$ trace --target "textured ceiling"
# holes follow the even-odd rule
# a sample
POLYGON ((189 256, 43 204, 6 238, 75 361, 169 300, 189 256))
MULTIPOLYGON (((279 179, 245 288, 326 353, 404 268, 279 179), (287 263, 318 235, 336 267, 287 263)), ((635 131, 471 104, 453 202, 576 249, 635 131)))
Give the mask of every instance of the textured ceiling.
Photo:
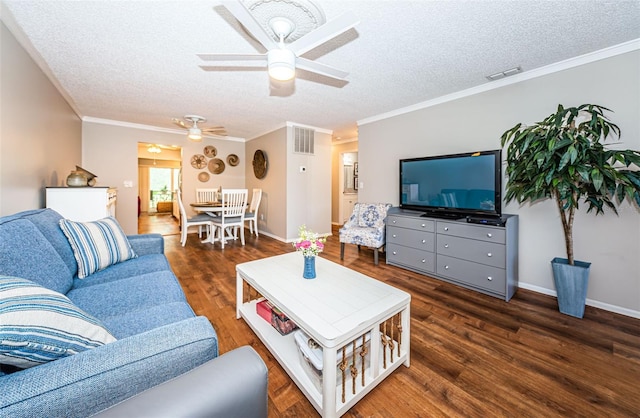
POLYGON ((245 32, 228 11, 216 1, 61 1, 2 0, 2 18, 35 58, 55 80, 80 116, 113 120, 173 129, 172 118, 190 114, 203 115, 210 125, 225 125, 230 136, 249 139, 280 127, 287 121, 335 131, 334 137, 355 138, 357 121, 490 82, 484 77, 520 65, 524 72, 631 40, 640 38, 640 1, 631 1, 399 1, 316 1, 329 20, 350 9, 361 19, 357 26, 304 56, 349 72, 346 83, 300 71, 293 84, 271 85, 265 69, 201 68, 205 63, 195 55, 201 53, 263 53, 263 48, 245 32))

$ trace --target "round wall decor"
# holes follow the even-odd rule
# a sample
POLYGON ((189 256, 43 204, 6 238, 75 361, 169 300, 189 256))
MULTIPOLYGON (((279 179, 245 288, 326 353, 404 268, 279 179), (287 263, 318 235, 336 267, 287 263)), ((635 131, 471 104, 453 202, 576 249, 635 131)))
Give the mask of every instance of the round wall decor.
POLYGON ((216 174, 221 174, 225 169, 225 164, 222 160, 218 158, 213 158, 215 159, 210 160, 208 164, 208 168, 211 173, 216 174))
POLYGON ((254 154, 253 160, 252 165, 253 163, 253 168, 254 174, 256 178, 261 179, 265 177, 267 171, 268 165, 266 154, 261 150, 256 150, 254 154))
POLYGON ((211 145, 208 145, 204 147, 204 155, 209 158, 213 158, 216 157, 217 153, 217 148, 211 145))
POLYGON ((191 157, 191 164, 193 168, 200 169, 205 168, 207 165, 206 159, 204 155, 200 154, 196 154, 191 157))
POLYGON ((238 165, 240 161, 238 156, 235 154, 230 154, 227 158, 227 162, 230 166, 234 167, 238 165))
POLYGON ((207 182, 210 178, 210 174, 207 172, 200 172, 198 175, 198 180, 201 182, 207 182))

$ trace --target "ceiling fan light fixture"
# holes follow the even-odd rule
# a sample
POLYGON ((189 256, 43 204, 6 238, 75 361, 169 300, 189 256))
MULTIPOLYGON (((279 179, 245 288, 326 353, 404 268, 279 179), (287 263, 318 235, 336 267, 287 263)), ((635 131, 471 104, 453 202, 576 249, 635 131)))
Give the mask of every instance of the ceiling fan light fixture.
POLYGON ((283 81, 292 80, 295 76, 295 62, 296 60, 295 55, 292 51, 285 49, 274 49, 267 52, 268 68, 268 72, 270 77, 276 80, 283 81))
POLYGON ((201 142, 202 140, 202 130, 196 127, 194 127, 189 129, 188 137, 191 141, 196 142, 201 142))
POLYGON ((153 145, 149 145, 147 150, 148 150, 149 153, 161 153, 161 149, 158 145, 152 144, 153 145))

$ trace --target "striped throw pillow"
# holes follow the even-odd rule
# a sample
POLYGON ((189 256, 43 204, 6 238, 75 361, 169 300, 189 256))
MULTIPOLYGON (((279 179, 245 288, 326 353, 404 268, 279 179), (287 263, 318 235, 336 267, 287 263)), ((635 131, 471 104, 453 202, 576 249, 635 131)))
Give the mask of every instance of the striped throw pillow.
POLYGON ((89 222, 77 222, 65 219, 60 219, 60 226, 69 241, 78 265, 78 277, 82 279, 111 265, 137 257, 123 231, 115 218, 109 217, 97 221, 89 222))
POLYGON ((112 342, 116 340, 97 319, 86 313, 73 304, 67 297, 57 292, 40 286, 26 279, 0 275, 0 363, 22 368, 27 368, 51 361, 112 342))

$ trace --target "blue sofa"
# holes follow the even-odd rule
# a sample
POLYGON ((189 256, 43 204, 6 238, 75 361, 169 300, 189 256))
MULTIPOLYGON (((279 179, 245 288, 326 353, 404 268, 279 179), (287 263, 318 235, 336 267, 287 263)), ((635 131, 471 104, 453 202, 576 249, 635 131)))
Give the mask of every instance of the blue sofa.
POLYGON ((94 348, 28 368, 2 367, 0 371, 0 417, 83 417, 101 413, 106 415, 191 416, 267 416, 267 369, 257 353, 249 347, 242 347, 219 357, 217 335, 208 319, 194 314, 164 254, 164 241, 160 234, 128 235, 128 240, 137 257, 110 266, 83 279, 78 279, 78 267, 72 247, 58 224, 62 216, 50 209, 38 209, 0 218, 0 276, 18 277, 63 294, 80 309, 100 321, 116 340, 94 348))

